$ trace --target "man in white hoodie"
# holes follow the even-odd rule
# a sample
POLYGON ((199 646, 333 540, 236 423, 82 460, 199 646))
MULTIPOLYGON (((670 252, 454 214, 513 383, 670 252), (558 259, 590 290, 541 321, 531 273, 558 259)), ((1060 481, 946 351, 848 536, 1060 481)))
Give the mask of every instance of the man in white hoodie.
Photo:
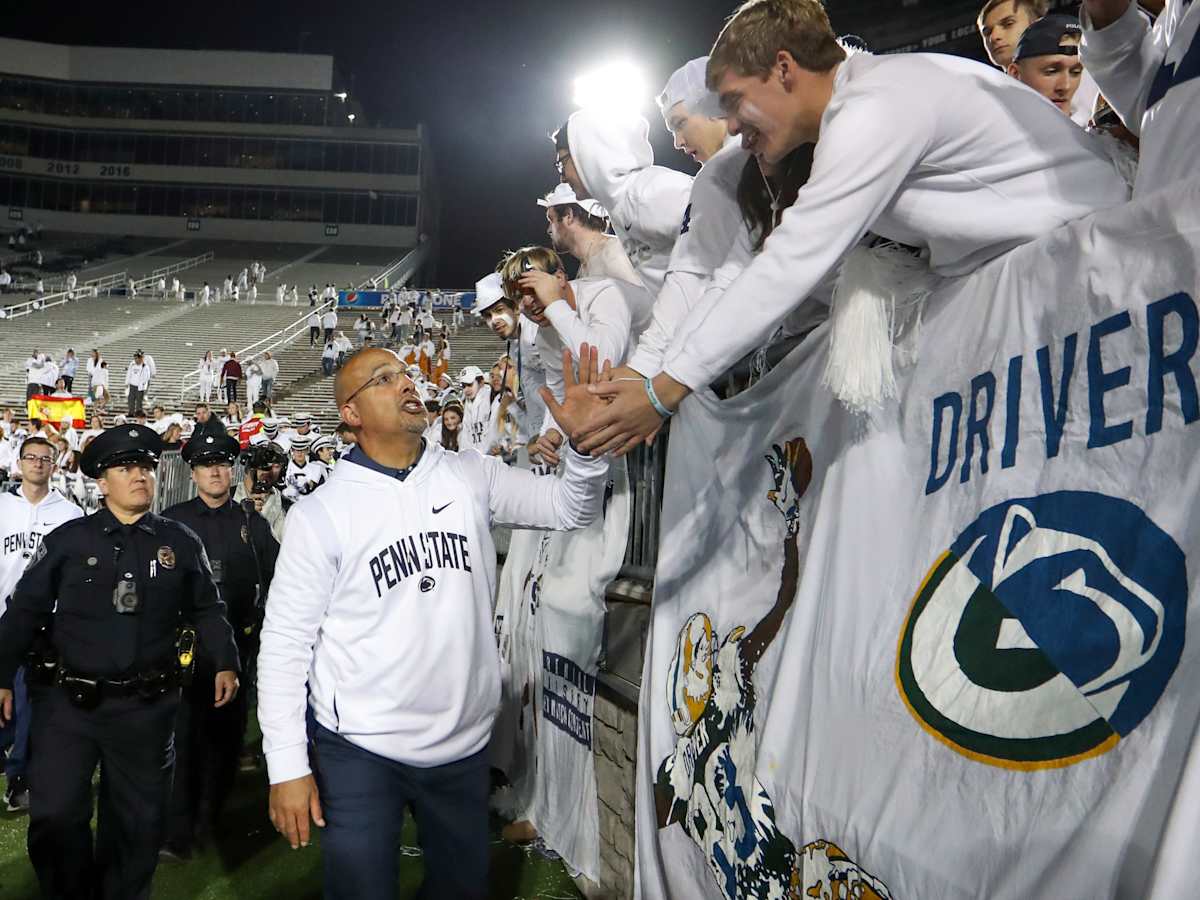
MULTIPOLYGON (((49 484, 54 468, 55 450, 47 439, 35 436, 26 438, 20 446, 18 457, 22 481, 19 488, 0 495, 0 611, 4 611, 7 601, 28 564, 37 551, 44 536, 65 522, 83 516, 82 510, 59 493, 50 489, 49 484)), ((8 810, 28 809, 28 791, 25 785, 25 775, 30 719, 23 666, 14 679, 14 720, 0 729, 0 750, 8 751, 4 769, 6 777, 6 805, 8 810)))
MULTIPOLYGON (((567 452, 564 478, 544 479, 473 452, 450 453, 421 439, 427 423, 424 404, 394 353, 370 348, 352 357, 338 375, 335 391, 343 419, 356 434, 357 446, 339 464, 326 484, 292 508, 266 610, 259 661, 259 712, 271 790, 269 818, 294 848, 308 844, 310 819, 323 828, 324 897, 362 900, 394 897, 398 878, 396 849, 407 806, 414 809, 425 863, 424 896, 469 899, 488 896, 488 744, 500 694, 499 659, 491 625, 496 556, 489 529, 493 522, 565 530, 587 525, 599 513, 608 463, 567 452), (308 754, 305 716, 314 718, 315 775, 308 754)), ((561 421, 574 422, 596 402, 586 387, 596 377, 594 357, 578 384, 570 377, 564 406, 548 401, 561 421)))
MULTIPOLYGON (((751 158, 736 138, 728 135, 724 119, 718 116, 715 97, 705 86, 705 72, 708 56, 691 60, 673 73, 657 100, 676 147, 703 166, 693 181, 681 231, 673 249, 664 286, 654 301, 653 320, 641 337, 626 366, 630 370, 616 377, 641 376, 652 377, 662 370, 663 357, 689 312, 698 304, 718 268, 729 260, 739 235, 748 236, 747 227, 738 205, 737 188, 745 166, 751 158)), ((739 262, 743 267, 749 260, 748 239, 739 262)))
POLYGON ((851 55, 838 43, 820 0, 750 0, 730 19, 716 42, 707 67, 709 87, 718 92, 730 134, 741 134, 743 147, 767 165, 776 165, 801 144, 816 143, 810 177, 760 253, 724 293, 707 295, 686 319, 664 360, 663 372, 641 384, 617 381, 600 389, 616 399, 589 426, 583 448, 628 449, 654 433, 690 392, 708 387, 748 352, 761 345, 808 297, 868 231, 925 250, 931 270, 940 275, 959 276, 1070 221, 1127 201, 1129 192, 1114 166, 1092 139, 1041 97, 1007 76, 974 62, 941 54, 851 55), (806 47, 798 60, 787 47, 806 47))
POLYGON ((576 111, 554 135, 559 179, 570 185, 578 199, 595 199, 608 211, 616 234, 634 268, 652 297, 661 291, 672 249, 681 228, 691 186, 691 177, 654 164, 646 119, 636 115, 615 114, 592 107, 576 111))
POLYGON ((1102 92, 1130 130, 1140 137, 1140 160, 1134 197, 1151 192, 1198 173, 1196 143, 1200 128, 1200 2, 1193 0, 1168 0, 1152 28, 1132 0, 1085 0, 1082 9, 1083 38, 1080 53, 1086 68, 1092 73, 1102 92))

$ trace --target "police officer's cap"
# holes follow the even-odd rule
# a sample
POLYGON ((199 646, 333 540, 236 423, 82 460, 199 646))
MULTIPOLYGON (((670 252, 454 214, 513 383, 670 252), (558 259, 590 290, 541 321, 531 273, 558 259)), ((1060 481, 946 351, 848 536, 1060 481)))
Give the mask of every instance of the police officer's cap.
POLYGON ((231 464, 236 460, 240 452, 240 444, 236 439, 227 435, 217 436, 208 435, 188 441, 182 449, 182 456, 185 462, 192 466, 225 462, 231 464))
POLYGON ((162 450, 161 437, 149 427, 135 424, 125 424, 106 430, 94 438, 83 452, 80 461, 80 467, 84 474, 97 479, 108 467, 138 463, 144 463, 156 466, 162 450))

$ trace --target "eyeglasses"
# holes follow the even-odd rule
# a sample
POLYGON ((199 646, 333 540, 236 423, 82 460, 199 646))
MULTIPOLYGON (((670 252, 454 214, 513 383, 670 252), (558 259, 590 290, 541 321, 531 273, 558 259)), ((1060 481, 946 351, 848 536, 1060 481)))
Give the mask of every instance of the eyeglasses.
POLYGON ((403 377, 407 377, 404 371, 397 369, 390 369, 379 373, 371 378, 363 384, 348 397, 343 403, 343 405, 349 404, 354 398, 364 391, 376 386, 385 386, 389 385, 403 377))
POLYGON ((27 454, 22 456, 20 460, 32 464, 53 465, 54 460, 53 456, 46 456, 27 454))

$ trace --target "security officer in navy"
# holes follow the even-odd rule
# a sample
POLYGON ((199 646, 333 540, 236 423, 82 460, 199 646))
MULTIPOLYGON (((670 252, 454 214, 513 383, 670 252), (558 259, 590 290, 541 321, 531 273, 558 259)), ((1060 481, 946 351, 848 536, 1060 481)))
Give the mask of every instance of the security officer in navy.
POLYGON ((13 675, 19 665, 26 661, 31 694, 31 758, 28 773, 32 799, 27 847, 45 898, 148 899, 166 825, 174 758, 173 736, 183 666, 196 651, 212 660, 209 696, 216 707, 226 706, 237 695, 240 657, 201 540, 188 527, 150 512, 161 439, 145 426, 123 425, 97 435, 81 456, 81 470, 96 479, 106 504, 96 514, 67 523, 47 535, 20 580, 0 622, 0 717, 11 717, 13 675), (101 765, 98 826, 94 844, 90 824, 93 809, 91 784, 97 764, 101 765), (184 623, 194 629, 195 643, 187 644, 184 623))
POLYGON ((210 840, 235 781, 246 732, 253 663, 257 656, 258 634, 265 599, 274 570, 279 547, 265 518, 255 510, 254 500, 239 504, 232 499, 233 476, 232 468, 240 453, 239 441, 227 435, 197 435, 184 446, 181 457, 190 465, 198 496, 164 510, 162 516, 185 524, 200 537, 235 633, 244 667, 242 690, 231 704, 214 710, 210 696, 211 667, 200 658, 195 676, 184 689, 176 726, 177 761, 167 838, 161 855, 174 861, 188 858, 194 846, 210 840))

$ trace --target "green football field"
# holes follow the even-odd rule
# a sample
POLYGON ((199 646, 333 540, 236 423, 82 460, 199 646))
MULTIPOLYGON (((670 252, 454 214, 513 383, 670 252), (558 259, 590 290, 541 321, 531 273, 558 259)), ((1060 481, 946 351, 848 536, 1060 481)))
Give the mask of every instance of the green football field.
MULTIPOLYGON (((225 826, 212 847, 183 863, 161 862, 156 873, 152 897, 156 900, 316 900, 322 895, 319 838, 311 847, 293 850, 275 833, 266 816, 267 785, 265 772, 242 773, 225 814, 225 826)), ((536 852, 504 843, 498 835, 502 822, 494 819, 490 879, 492 900, 575 900, 581 896, 560 862, 548 860, 536 852)), ((33 900, 38 897, 37 882, 24 850, 28 816, 0 811, 0 900, 33 900)), ((423 868, 414 824, 409 818, 403 834, 398 898, 414 897, 421 880, 423 868)))

